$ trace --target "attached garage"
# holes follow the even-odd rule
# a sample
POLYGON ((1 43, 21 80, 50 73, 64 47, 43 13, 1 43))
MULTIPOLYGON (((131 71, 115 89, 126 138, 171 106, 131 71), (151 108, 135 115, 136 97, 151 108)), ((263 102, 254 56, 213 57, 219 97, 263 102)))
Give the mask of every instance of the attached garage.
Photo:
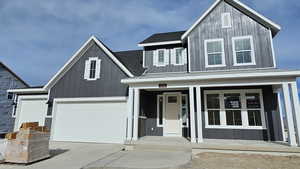
POLYGON ((126 114, 127 106, 126 97, 111 97, 105 98, 86 98, 54 99, 54 109, 53 113, 54 117, 51 130, 52 140, 57 141, 89 142, 108 143, 123 143, 125 139, 126 133, 126 114))
POLYGON ((48 96, 49 95, 22 95, 18 97, 18 103, 16 111, 16 117, 14 130, 17 131, 20 127, 22 123, 27 122, 39 122, 39 125, 44 125, 46 116, 47 114, 47 107, 48 105, 46 104, 48 96))

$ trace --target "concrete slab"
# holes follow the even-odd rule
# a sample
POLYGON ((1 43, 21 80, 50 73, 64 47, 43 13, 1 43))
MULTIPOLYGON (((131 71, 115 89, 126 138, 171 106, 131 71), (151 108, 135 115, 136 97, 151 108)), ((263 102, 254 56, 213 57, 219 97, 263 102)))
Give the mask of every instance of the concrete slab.
POLYGON ((0 169, 57 169, 79 169, 83 166, 85 166, 92 162, 110 155, 120 151, 125 145, 113 144, 106 144, 86 143, 82 143, 60 142, 50 142, 50 150, 51 158, 40 161, 26 166, 22 165, 6 164, 0 164, 0 169))
POLYGON ((113 155, 103 159, 100 159, 82 168, 84 169, 181 169, 190 166, 191 158, 191 152, 179 151, 147 151, 136 150, 134 151, 125 151, 119 152, 113 155))

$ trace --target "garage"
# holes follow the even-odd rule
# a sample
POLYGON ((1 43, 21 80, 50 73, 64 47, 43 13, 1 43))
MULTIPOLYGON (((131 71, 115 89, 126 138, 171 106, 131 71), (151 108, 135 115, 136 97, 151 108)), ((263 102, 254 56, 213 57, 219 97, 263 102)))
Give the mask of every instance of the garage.
POLYGON ((54 99, 54 118, 51 133, 53 141, 62 141, 85 142, 110 143, 123 143, 125 139, 126 131, 126 114, 127 106, 126 97, 120 98, 101 98, 91 99, 87 98, 75 99, 54 99))
POLYGON ((22 123, 27 122, 39 122, 39 125, 44 125, 47 112, 47 107, 48 105, 46 104, 48 96, 49 95, 22 95, 18 97, 18 103, 16 111, 16 117, 14 130, 17 131, 20 127, 22 123))

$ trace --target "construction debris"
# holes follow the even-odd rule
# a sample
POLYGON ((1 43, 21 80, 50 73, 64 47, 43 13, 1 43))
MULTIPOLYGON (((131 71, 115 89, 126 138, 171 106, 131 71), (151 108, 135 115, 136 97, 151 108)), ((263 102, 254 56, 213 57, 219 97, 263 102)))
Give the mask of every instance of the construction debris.
POLYGON ((18 132, 8 133, 6 136, 7 141, 6 144, 6 149, 4 155, 5 162, 16 163, 20 163, 25 164, 34 162, 49 157, 49 140, 50 136, 49 131, 45 126, 39 126, 38 122, 31 122, 29 123, 23 123, 21 126, 20 130, 18 132))

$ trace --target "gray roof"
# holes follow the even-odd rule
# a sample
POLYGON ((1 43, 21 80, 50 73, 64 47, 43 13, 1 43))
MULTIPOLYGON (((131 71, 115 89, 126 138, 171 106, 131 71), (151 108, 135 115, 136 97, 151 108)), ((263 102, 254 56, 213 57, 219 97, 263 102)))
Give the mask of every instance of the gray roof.
POLYGON ((130 72, 136 76, 141 76, 144 71, 144 69, 142 65, 143 57, 143 50, 131 50, 129 51, 124 51, 114 52, 115 55, 120 62, 125 65, 125 66, 130 72))
POLYGON ((181 36, 186 32, 184 31, 176 31, 178 32, 174 32, 158 33, 154 34, 147 38, 138 44, 152 43, 159 42, 174 41, 181 40, 181 36))

